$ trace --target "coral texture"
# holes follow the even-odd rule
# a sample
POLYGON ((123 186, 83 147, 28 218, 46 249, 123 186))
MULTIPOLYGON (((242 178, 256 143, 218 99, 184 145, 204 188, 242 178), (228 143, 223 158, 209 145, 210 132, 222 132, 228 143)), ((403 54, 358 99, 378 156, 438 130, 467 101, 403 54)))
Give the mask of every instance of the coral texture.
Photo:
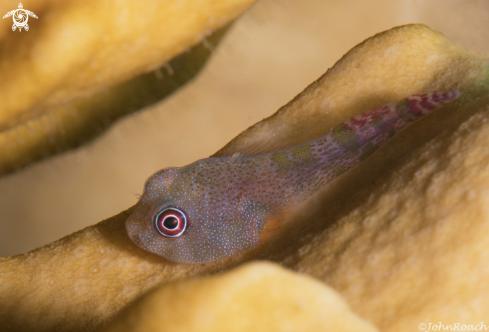
MULTIPOLYGON (((76 146, 93 137, 121 116, 133 112, 166 96, 191 79, 204 64, 214 46, 222 36, 226 26, 252 4, 255 0, 227 0, 181 1, 175 0, 132 2, 110 0, 96 1, 45 1, 35 3, 33 8, 26 8, 38 14, 39 19, 31 22, 31 30, 20 35, 11 31, 0 36, 0 71, 2 75, 0 88, 0 173, 11 171, 35 160, 76 146)), ((5 3, 0 6, 0 11, 12 9, 5 3)), ((13 23, 10 19, 1 21, 2 26, 13 23)), ((6 27, 2 31, 11 30, 6 27)))
POLYGON ((330 288, 312 278, 293 273, 269 263, 252 263, 218 276, 175 282, 158 287, 144 295, 120 313, 104 332, 116 332, 200 331, 254 331, 259 332, 278 331, 342 331, 378 331, 372 325, 354 315, 340 295, 330 288))
POLYGON ((442 112, 434 113, 403 132, 357 167, 326 186, 322 193, 314 197, 292 217, 292 226, 276 240, 249 253, 211 264, 195 265, 174 264, 138 248, 128 239, 124 226, 129 210, 29 253, 0 260, 0 325, 12 331, 37 330, 90 331, 102 326, 126 305, 154 286, 168 281, 230 269, 240 263, 255 258, 271 260, 325 282, 342 294, 355 312, 385 331, 412 331, 422 322, 477 324, 488 315, 489 302, 485 294, 488 289, 487 257, 489 165, 488 66, 484 60, 423 25, 407 25, 376 35, 352 49, 328 72, 275 114, 242 133, 217 154, 227 155, 252 149, 266 151, 282 140, 292 146, 323 134, 342 121, 365 110, 421 92, 459 89, 463 97, 442 112))

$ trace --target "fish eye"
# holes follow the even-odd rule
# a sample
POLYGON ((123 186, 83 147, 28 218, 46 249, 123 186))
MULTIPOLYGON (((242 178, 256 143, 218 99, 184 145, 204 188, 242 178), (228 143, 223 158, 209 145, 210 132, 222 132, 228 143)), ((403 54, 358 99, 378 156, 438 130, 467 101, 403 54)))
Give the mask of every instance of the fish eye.
POLYGON ((155 225, 158 232, 162 235, 166 237, 177 237, 183 234, 186 228, 187 222, 186 216, 184 212, 176 208, 165 208, 158 213, 155 218, 155 225))

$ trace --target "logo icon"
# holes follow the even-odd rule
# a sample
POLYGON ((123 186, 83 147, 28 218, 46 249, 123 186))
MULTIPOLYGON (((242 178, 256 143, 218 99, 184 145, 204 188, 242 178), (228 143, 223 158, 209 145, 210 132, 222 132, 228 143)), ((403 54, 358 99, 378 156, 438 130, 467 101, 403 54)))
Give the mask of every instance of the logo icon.
POLYGON ((18 28, 20 33, 23 27, 27 32, 30 29, 27 23, 28 21, 28 16, 30 16, 37 19, 38 18, 33 12, 23 9, 23 5, 19 2, 18 9, 10 11, 5 16, 4 14, 3 19, 7 18, 8 17, 13 16, 13 20, 12 31, 14 31, 18 28))

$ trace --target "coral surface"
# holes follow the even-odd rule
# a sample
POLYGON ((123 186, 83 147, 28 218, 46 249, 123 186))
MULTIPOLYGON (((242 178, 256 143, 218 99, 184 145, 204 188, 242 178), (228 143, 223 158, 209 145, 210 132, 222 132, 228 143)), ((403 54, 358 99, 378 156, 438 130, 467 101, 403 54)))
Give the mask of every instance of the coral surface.
MULTIPOLYGON (((489 178, 488 65, 486 60, 422 25, 407 25, 381 33, 356 46, 323 76, 275 114, 245 131, 220 151, 218 155, 271 150, 280 141, 292 146, 323 134, 345 119, 371 108, 420 92, 460 89, 462 96, 458 101, 405 130, 359 166, 329 184, 322 193, 314 197, 292 217, 290 228, 275 240, 249 253, 212 264, 196 265, 175 264, 137 248, 128 238, 124 226, 129 210, 29 253, 0 260, 0 325, 12 331, 37 330, 89 331, 103 326, 123 308, 155 286, 174 280, 220 272, 252 259, 265 259, 313 277, 331 286, 343 296, 354 312, 385 331, 413 331, 421 322, 477 324, 488 315, 489 301, 487 296, 489 273, 486 267, 489 253, 486 249, 489 231, 489 178)), ((262 298, 249 304, 258 307, 273 296, 264 289, 262 298)), ((208 312, 225 312, 218 300, 207 306, 208 312)), ((195 293, 206 292, 196 282, 190 282, 195 293)), ((175 292, 179 287, 169 286, 160 292, 175 292)), ((201 285, 215 282, 224 276, 202 281, 201 285)), ((130 315, 138 320, 137 303, 130 315)), ((181 319, 191 320, 196 318, 185 314, 181 319)))
MULTIPOLYGON (((33 11, 39 18, 29 20, 30 30, 22 34, 12 32, 6 25, 12 23, 11 19, 0 21, 1 31, 10 32, 0 34, 0 71, 2 75, 0 88, 0 174, 15 170, 33 161, 79 145, 98 134, 120 117, 157 101, 168 95, 195 76, 210 55, 212 49, 222 36, 227 25, 249 7, 255 0, 223 0, 185 1, 172 0, 135 2, 123 2, 112 0, 96 1, 52 1, 42 0, 24 8, 33 11)), ((0 4, 0 12, 11 10, 7 2, 0 4)))
POLYGON ((340 295, 330 288, 312 278, 292 273, 270 263, 252 263, 218 276, 175 282, 163 285, 147 293, 121 312, 104 332, 115 332, 200 331, 254 331, 258 332, 281 331, 345 331, 378 331, 372 325, 354 315, 340 295))

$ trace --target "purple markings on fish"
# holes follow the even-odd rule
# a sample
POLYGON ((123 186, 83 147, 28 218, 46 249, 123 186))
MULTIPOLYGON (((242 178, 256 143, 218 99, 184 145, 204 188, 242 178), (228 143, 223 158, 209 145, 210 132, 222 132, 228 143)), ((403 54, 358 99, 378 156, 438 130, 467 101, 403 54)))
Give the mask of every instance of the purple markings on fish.
POLYGON ((175 262, 194 264, 212 262, 251 250, 276 234, 296 207, 321 189, 328 182, 352 168, 368 157, 398 132, 421 117, 434 111, 460 96, 460 92, 456 90, 447 92, 433 92, 410 96, 395 104, 388 104, 351 118, 336 127, 328 134, 303 144, 272 152, 251 156, 213 157, 196 161, 188 166, 161 170, 147 180, 143 194, 126 222, 126 229, 129 236, 137 246, 175 262))

